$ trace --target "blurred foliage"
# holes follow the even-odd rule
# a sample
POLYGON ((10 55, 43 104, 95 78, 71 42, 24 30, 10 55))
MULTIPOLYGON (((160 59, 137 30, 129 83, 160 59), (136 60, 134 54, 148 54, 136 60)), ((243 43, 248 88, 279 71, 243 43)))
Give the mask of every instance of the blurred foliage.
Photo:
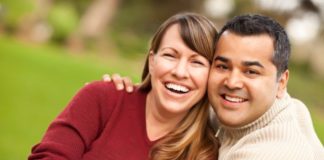
POLYGON ((253 7, 250 6, 255 6, 251 4, 254 2, 250 1, 245 1, 239 0, 235 0, 235 4, 236 3, 235 7, 229 16, 229 17, 233 17, 239 14, 246 13, 251 13, 257 11, 255 10, 259 10, 257 8, 253 7))
POLYGON ((313 122, 317 133, 323 144, 324 142, 324 116, 323 118, 324 112, 324 81, 319 77, 313 73, 308 63, 302 64, 291 63, 289 67, 290 74, 288 86, 288 91, 291 95, 291 96, 296 98, 302 101, 309 109, 311 113, 313 122))
POLYGON ((201 7, 202 2, 194 0, 178 0, 176 5, 174 0, 163 0, 165 1, 157 0, 122 0, 118 12, 112 25, 112 29, 113 28, 117 29, 115 31, 127 30, 131 30, 138 34, 152 34, 162 22, 172 15, 179 12, 190 11, 199 11, 201 7))
POLYGON ((0 11, 0 25, 2 21, 2 23, 5 24, 5 28, 9 31, 11 31, 17 29, 16 27, 18 27, 21 21, 25 16, 30 14, 35 8, 34 3, 31 2, 34 0, 1 0, 0 3, 1 10, 0 11))
POLYGON ((48 20, 48 21, 50 25, 53 29, 53 36, 52 38, 57 41, 62 41, 67 37, 76 29, 79 22, 79 16, 75 7, 73 4, 67 2, 64 2, 60 3, 55 3, 49 13, 48 20))
POLYGON ((192 11, 197 11, 201 10, 202 2, 194 0, 178 0, 176 5, 173 0, 166 0, 162 1, 158 0, 122 0, 118 12, 110 26, 110 31, 108 35, 112 37, 109 37, 114 41, 121 54, 125 56, 130 58, 136 56, 139 54, 146 54, 147 52, 149 42, 151 37, 157 29, 159 25, 169 17, 179 12, 192 11))
POLYGON ((130 31, 124 31, 122 32, 110 32, 109 35, 112 41, 114 41, 114 45, 115 43, 117 50, 118 48, 118 53, 120 53, 120 55, 126 58, 131 59, 138 57, 140 57, 148 53, 148 48, 151 36, 145 34, 141 35, 135 34, 134 32, 130 31))

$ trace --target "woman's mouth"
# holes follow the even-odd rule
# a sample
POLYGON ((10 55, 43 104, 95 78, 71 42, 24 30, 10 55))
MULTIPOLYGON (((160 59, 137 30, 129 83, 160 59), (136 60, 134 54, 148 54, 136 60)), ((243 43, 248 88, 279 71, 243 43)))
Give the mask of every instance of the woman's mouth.
POLYGON ((184 86, 178 84, 172 83, 166 83, 165 85, 166 89, 167 89, 172 92, 174 92, 180 94, 184 94, 189 92, 190 90, 190 89, 184 86))

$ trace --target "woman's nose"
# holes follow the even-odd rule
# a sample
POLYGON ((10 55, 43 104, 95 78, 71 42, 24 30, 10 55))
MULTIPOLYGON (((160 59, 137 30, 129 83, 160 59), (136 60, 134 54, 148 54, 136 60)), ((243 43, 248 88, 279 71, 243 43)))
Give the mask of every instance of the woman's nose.
POLYGON ((175 66, 172 71, 172 73, 175 77, 183 79, 181 78, 187 78, 189 75, 188 70, 188 66, 187 68, 188 62, 185 60, 179 60, 177 64, 175 66))

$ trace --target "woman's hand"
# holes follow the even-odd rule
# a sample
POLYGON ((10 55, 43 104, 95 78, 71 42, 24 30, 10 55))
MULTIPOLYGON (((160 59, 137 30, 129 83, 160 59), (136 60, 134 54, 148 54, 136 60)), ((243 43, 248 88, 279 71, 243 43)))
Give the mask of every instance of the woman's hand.
POLYGON ((121 77, 118 73, 117 75, 116 73, 111 76, 108 74, 104 74, 102 78, 103 80, 103 81, 107 82, 111 82, 112 81, 115 85, 117 90, 122 90, 126 88, 126 91, 129 93, 133 92, 134 88, 134 85, 132 81, 129 77, 121 77))

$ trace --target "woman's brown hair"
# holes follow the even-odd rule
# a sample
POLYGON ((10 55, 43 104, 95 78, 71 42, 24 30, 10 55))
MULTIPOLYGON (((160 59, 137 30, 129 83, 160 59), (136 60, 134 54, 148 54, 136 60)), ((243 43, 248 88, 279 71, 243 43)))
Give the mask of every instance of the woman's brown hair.
MULTIPOLYGON (((218 151, 218 144, 214 136, 215 132, 209 120, 209 105, 206 93, 205 96, 194 106, 190 110, 183 120, 178 123, 176 128, 160 140, 151 148, 150 155, 150 160, 194 160, 217 159, 218 151)), ((149 52, 156 54, 159 49, 162 38, 169 27, 174 24, 178 24, 180 27, 180 34, 185 44, 192 50, 205 57, 211 65, 215 50, 217 31, 213 23, 204 16, 192 13, 179 13, 166 20, 159 28, 152 39, 149 52)), ((140 89, 147 92, 151 90, 151 81, 148 63, 149 54, 148 54, 142 75, 142 82, 140 89)))

